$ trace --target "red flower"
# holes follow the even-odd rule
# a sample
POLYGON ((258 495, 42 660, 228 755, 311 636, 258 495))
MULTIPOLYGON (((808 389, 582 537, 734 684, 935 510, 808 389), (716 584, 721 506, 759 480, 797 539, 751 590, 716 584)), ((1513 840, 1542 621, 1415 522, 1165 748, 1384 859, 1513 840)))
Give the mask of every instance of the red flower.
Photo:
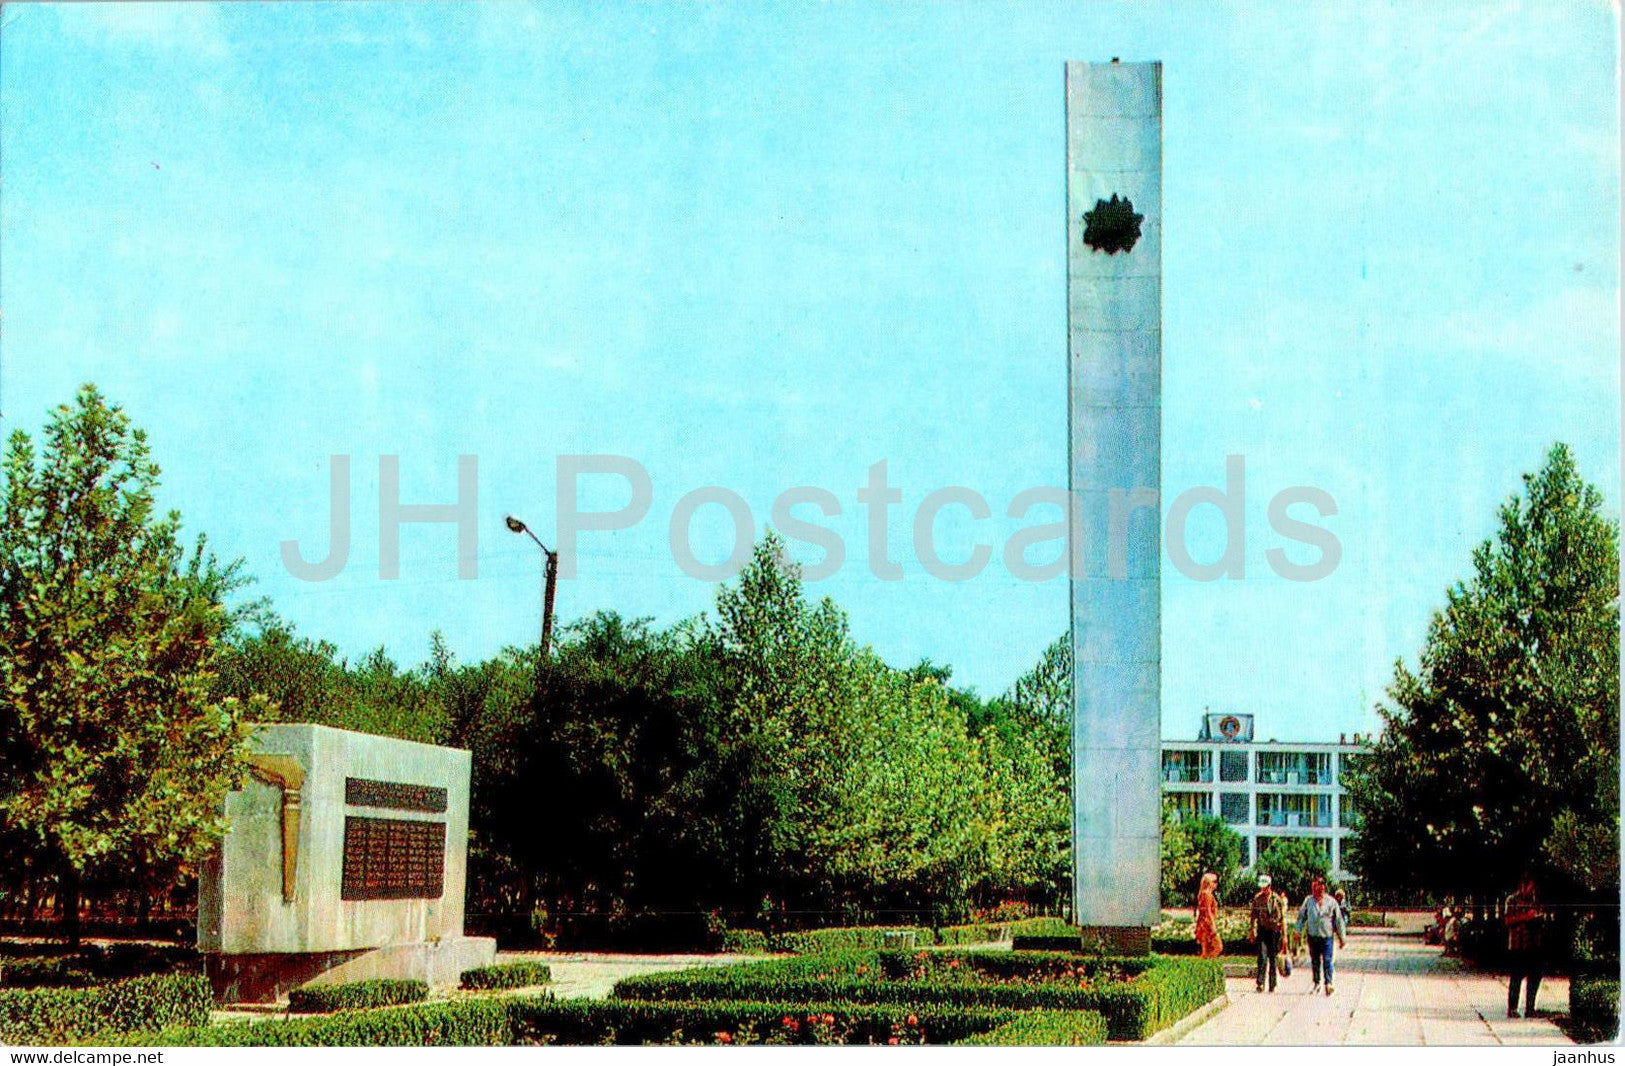
POLYGON ((720 1031, 715 1034, 717 1042, 723 1044, 729 1044, 733 1041, 730 1033, 726 1031, 720 1031))
POLYGON ((899 1044, 899 1037, 893 1036, 888 1038, 887 1044, 890 1045, 895 1046, 899 1044))
POLYGON ((960 960, 954 959, 949 961, 949 968, 958 968, 960 965, 960 960))
POLYGON ((795 1019, 789 1016, 785 1016, 782 1020, 782 1025, 788 1028, 795 1028, 797 1024, 795 1019))
POLYGON ((906 1025, 912 1027, 918 1025, 918 1020, 916 1015, 912 1013, 906 1017, 905 1022, 906 1025))
POLYGON ((824 1014, 821 1021, 826 1025, 833 1025, 835 1022, 835 1017, 831 1014, 824 1014))

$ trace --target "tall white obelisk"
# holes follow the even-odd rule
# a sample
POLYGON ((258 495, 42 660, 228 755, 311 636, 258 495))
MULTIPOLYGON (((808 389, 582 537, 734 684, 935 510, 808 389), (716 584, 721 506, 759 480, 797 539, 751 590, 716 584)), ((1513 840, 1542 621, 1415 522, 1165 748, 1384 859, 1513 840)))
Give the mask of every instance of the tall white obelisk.
POLYGON ((1074 916, 1087 942, 1125 953, 1149 951, 1149 928, 1159 920, 1160 783, 1160 421, 1161 63, 1067 63, 1066 67, 1070 484, 1074 500, 1073 531, 1083 572, 1073 574, 1071 607, 1074 662, 1074 916))

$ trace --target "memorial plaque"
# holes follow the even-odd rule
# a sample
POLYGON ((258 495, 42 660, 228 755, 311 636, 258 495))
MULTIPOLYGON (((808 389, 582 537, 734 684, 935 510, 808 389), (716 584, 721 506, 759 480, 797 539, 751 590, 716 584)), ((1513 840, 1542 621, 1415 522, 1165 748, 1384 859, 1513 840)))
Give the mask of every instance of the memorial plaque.
POLYGON ((346 777, 345 802, 350 805, 441 813, 447 811, 447 792, 446 788, 351 777, 346 777))
POLYGON ((341 898, 349 901, 364 900, 435 899, 443 894, 446 827, 444 822, 361 817, 345 817, 341 898))

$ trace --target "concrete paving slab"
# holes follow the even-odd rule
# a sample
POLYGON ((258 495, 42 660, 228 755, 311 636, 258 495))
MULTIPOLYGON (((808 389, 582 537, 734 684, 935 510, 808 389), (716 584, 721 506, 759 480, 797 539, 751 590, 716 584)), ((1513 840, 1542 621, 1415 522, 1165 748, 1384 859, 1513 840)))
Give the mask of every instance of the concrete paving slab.
MULTIPOLYGON (((1311 976, 1306 962, 1279 983, 1276 993, 1258 993, 1251 977, 1226 979, 1230 1007, 1184 1036, 1181 1045, 1388 1045, 1425 1046, 1464 1045, 1560 1046, 1572 1043, 1549 1018, 1505 1018, 1505 976, 1476 971, 1405 931, 1355 930, 1335 960, 1334 995, 1310 994, 1311 976)), ((1547 1012, 1567 1012, 1568 980, 1552 977, 1542 983, 1537 1009, 1547 1012)))

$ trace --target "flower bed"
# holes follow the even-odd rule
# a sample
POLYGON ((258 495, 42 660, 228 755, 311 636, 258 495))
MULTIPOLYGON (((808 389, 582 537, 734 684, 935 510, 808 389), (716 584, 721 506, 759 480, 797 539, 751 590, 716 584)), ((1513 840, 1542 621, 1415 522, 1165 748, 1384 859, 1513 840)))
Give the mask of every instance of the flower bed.
POLYGON ((913 1045, 950 1043, 991 1031, 1017 1018, 1015 1012, 939 1005, 924 1007, 883 1004, 749 1002, 719 1000, 706 1002, 650 1002, 615 999, 608 1001, 532 1001, 516 1004, 513 1013, 516 1043, 572 1044, 855 1045, 913 1045))
MULTIPOLYGON (((942 1006, 923 1008, 878 1004, 797 1004, 719 1001, 702 1003, 570 1000, 476 998, 311 1018, 197 1027, 128 1036, 118 1042, 126 1046, 438 1046, 697 1044, 720 1045, 908 1045, 953 1043, 996 1031, 1021 1017, 1014 1011, 942 1006)), ((1074 1028, 1083 1033, 1105 1026, 1097 1015, 1079 1017, 1074 1028)))
POLYGON ((1113 1039, 1143 1039, 1224 992, 1222 970, 1215 960, 1160 958, 1117 958, 1037 952, 964 953, 925 953, 853 951, 734 967, 632 977, 618 983, 613 994, 618 999, 689 1001, 730 1000, 877 1003, 1016 1009, 1091 1010, 1104 1014, 1113 1039))
MULTIPOLYGON (((1152 929, 1152 950, 1159 955, 1196 955, 1200 951, 1194 935, 1194 920, 1186 915, 1162 921, 1152 929)), ((1248 939, 1249 917, 1243 913, 1221 911, 1218 916, 1217 927, 1223 946, 1221 954, 1225 956, 1253 956, 1255 947, 1248 939)))

